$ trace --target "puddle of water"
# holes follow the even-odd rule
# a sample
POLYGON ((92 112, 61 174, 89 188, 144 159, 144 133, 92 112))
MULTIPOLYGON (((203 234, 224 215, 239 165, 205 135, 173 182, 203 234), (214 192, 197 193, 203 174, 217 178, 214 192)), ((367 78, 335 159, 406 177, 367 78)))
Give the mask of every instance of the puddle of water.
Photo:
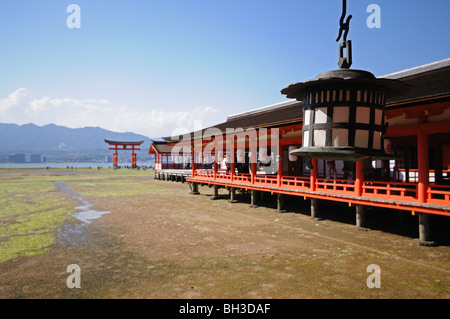
POLYGON ((57 241, 58 244, 64 246, 66 242, 70 243, 72 245, 76 245, 82 243, 86 241, 85 230, 87 224, 83 223, 76 225, 72 223, 66 223, 59 227, 57 231, 58 232, 57 241))
POLYGON ((75 199, 84 204, 74 208, 80 211, 71 215, 84 223, 90 224, 94 220, 99 219, 102 215, 110 213, 109 211, 99 211, 92 208, 94 205, 84 199, 78 194, 70 190, 64 182, 55 182, 55 185, 62 191, 71 195, 75 199))
POLYGON ((59 190, 68 194, 78 201, 83 204, 74 208, 79 211, 72 214, 70 214, 83 223, 77 225, 73 223, 66 223, 61 226, 58 230, 59 237, 58 242, 60 245, 64 245, 65 242, 69 242, 72 246, 83 242, 86 240, 85 233, 86 229, 86 225, 97 219, 99 219, 102 215, 110 213, 109 211, 98 211, 92 208, 94 205, 84 199, 78 194, 70 190, 67 185, 63 182, 55 182, 55 184, 59 190))
MULTIPOLYGON (((87 210, 86 210, 79 213, 73 214, 74 217, 83 222, 88 224, 92 222, 92 220, 99 219, 102 215, 110 213, 109 211, 108 211, 87 210)), ((78 207, 75 208, 78 209, 78 207)))

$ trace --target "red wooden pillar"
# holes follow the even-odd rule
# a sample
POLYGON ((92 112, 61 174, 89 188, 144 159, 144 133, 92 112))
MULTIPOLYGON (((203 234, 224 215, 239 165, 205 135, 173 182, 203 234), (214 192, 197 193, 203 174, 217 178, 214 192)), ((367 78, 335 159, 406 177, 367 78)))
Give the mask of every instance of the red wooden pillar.
POLYGON ((251 183, 254 184, 256 180, 257 167, 257 163, 255 162, 251 162, 251 183))
MULTIPOLYGON (((318 172, 318 159, 316 158, 311 158, 311 163, 313 167, 311 170, 310 181, 310 187, 312 191, 316 191, 316 183, 318 172)), ((311 219, 315 219, 319 218, 319 202, 317 198, 311 198, 311 219)))
POLYGON ((250 148, 251 156, 250 160, 251 172, 251 183, 254 184, 256 180, 257 166, 257 158, 258 158, 256 142, 254 141, 250 148))
POLYGON ((356 161, 356 165, 355 172, 356 170, 355 183, 355 195, 357 196, 361 196, 362 194, 362 187, 364 179, 363 168, 363 162, 361 161, 356 161))
POLYGON ((429 142, 428 133, 422 130, 418 132, 418 194, 417 194, 419 202, 425 203, 427 200, 427 192, 429 181, 429 142))
POLYGON ((217 160, 218 162, 218 152, 216 153, 215 151, 214 155, 213 160, 214 158, 213 163, 213 177, 215 181, 217 178, 218 164, 217 160))
POLYGON ((136 155, 133 150, 132 155, 132 168, 136 168, 137 166, 137 165, 136 155))
POLYGON ((114 154, 113 155, 113 166, 114 168, 118 166, 118 158, 117 149, 116 149, 114 154))
POLYGON ((311 169, 310 180, 310 185, 311 191, 315 191, 316 189, 316 182, 318 171, 318 159, 316 158, 312 158, 311 160, 313 168, 311 169))
MULTIPOLYGON (((191 159, 192 175, 193 179, 196 175, 196 153, 195 144, 193 140, 191 143, 191 153, 192 157, 191 159)), ((191 193, 192 195, 196 195, 200 194, 199 191, 198 184, 197 182, 193 182, 191 186, 191 193)))
POLYGON ((283 174, 283 162, 282 151, 282 147, 283 146, 279 145, 277 151, 276 159, 277 163, 277 186, 280 187, 281 187, 281 181, 283 174))
POLYGON ((191 163, 192 173, 192 177, 195 177, 196 165, 196 155, 194 142, 192 142, 191 145, 191 151, 192 149, 191 156, 191 163))
POLYGON ((236 166, 236 150, 234 149, 234 145, 233 148, 230 149, 230 166, 231 180, 233 183, 234 179, 236 166))
POLYGON ((132 168, 136 168, 137 166, 136 155, 134 151, 135 151, 135 147, 133 144, 131 147, 132 152, 131 157, 132 168))

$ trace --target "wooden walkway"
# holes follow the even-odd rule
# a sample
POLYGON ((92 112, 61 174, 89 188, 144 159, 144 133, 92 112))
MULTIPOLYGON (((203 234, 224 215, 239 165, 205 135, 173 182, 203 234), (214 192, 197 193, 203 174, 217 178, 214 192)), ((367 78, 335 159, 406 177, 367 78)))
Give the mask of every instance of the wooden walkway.
POLYGON ((162 180, 180 182, 185 183, 186 179, 192 176, 192 170, 190 169, 165 169, 161 170, 155 171, 155 179, 162 180))
POLYGON ((363 181, 359 191, 354 181, 317 178, 313 185, 309 177, 282 176, 280 180, 274 175, 258 175, 252 182, 250 174, 237 174, 233 175, 225 173, 214 175, 212 171, 197 170, 194 176, 185 177, 187 182, 219 186, 229 188, 236 188, 281 194, 297 196, 343 202, 347 202, 351 205, 363 205, 410 211, 414 213, 427 213, 450 216, 450 187, 430 184, 427 191, 428 196, 425 203, 418 200, 417 183, 374 181, 363 181))

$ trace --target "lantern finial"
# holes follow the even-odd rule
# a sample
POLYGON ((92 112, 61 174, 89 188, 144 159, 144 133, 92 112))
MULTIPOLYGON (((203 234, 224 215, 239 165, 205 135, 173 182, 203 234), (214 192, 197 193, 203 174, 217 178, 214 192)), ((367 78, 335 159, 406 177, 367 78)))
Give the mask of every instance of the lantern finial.
POLYGON ((339 46, 339 60, 338 65, 340 68, 344 68, 349 69, 352 63, 352 53, 351 42, 349 39, 347 42, 347 37, 349 30, 350 25, 350 21, 353 15, 348 16, 345 22, 344 21, 346 14, 347 3, 346 0, 343 0, 343 11, 340 20, 340 27, 338 36, 336 40, 337 42, 343 36, 343 40, 339 46), (347 56, 344 56, 344 49, 347 49, 347 56))

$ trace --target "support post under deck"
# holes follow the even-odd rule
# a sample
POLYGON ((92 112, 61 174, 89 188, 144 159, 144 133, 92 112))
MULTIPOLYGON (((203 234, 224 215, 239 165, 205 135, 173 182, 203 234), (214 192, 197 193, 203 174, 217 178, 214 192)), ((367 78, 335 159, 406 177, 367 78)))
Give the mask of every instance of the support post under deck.
POLYGON ((190 194, 193 195, 198 195, 200 194, 198 188, 198 184, 197 182, 193 182, 192 184, 191 182, 192 188, 192 190, 190 194))
POLYGON ((285 195, 281 194, 277 194, 277 211, 281 213, 282 213, 286 212, 285 207, 285 195))
POLYGON ((219 189, 219 185, 214 185, 213 188, 214 194, 213 192, 213 197, 210 199, 213 200, 219 199, 219 195, 218 193, 219 189))
POLYGON ((319 200, 316 198, 311 198, 311 218, 314 219, 319 219, 319 200))
POLYGON ((236 188, 232 187, 231 189, 230 187, 230 197, 229 201, 232 203, 234 203, 239 202, 236 199, 236 188))
POLYGON ((366 229, 365 226, 365 206, 363 205, 356 205, 356 227, 360 229, 366 229))
POLYGON ((431 235, 431 219, 433 217, 429 214, 423 213, 419 213, 418 217, 419 221, 419 239, 416 241, 418 245, 425 246, 431 246, 435 244, 433 240, 432 242, 431 235))
POLYGON ((255 190, 251 190, 251 207, 258 207, 259 197, 260 196, 259 191, 255 190))

